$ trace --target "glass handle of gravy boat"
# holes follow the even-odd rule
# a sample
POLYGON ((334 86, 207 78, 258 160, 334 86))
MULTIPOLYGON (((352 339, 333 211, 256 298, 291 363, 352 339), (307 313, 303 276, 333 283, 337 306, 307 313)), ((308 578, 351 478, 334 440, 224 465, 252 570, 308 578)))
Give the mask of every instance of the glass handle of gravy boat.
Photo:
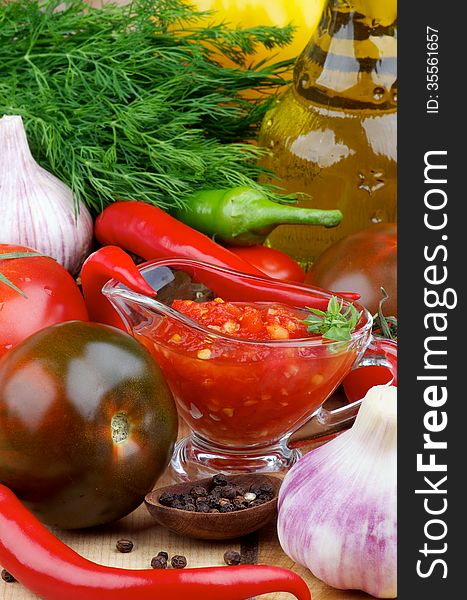
POLYGON ((337 405, 334 409, 321 406, 312 417, 312 418, 290 436, 288 442, 289 448, 296 448, 308 444, 323 442, 352 426, 366 392, 375 385, 397 385, 397 345, 394 341, 373 337, 366 351, 344 380, 341 386, 325 403, 337 405))

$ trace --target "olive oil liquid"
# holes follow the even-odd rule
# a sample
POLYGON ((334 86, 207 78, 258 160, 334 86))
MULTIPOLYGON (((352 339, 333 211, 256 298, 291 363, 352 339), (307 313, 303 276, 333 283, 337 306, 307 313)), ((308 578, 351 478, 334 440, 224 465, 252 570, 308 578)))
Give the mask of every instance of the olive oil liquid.
POLYGON ((317 31, 296 63, 293 84, 264 118, 258 143, 270 150, 270 156, 262 162, 282 180, 281 184, 289 192, 298 193, 298 206, 341 210, 344 216, 341 224, 335 228, 284 225, 276 229, 268 238, 268 245, 287 252, 307 268, 322 251, 338 239, 374 224, 396 221, 396 184, 397 170, 396 141, 397 99, 395 7, 392 0, 366 0, 365 7, 378 3, 379 14, 366 15, 355 11, 354 1, 344 3, 340 0, 329 0, 317 31))

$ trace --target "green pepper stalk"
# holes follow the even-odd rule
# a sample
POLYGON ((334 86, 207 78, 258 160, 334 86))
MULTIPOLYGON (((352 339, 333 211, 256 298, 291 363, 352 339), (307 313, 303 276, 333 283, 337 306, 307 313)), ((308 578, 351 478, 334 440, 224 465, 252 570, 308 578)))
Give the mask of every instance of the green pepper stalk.
POLYGON ((259 191, 249 187, 235 187, 230 189, 203 190, 190 195, 184 208, 176 208, 172 214, 179 220, 195 229, 213 237, 218 241, 231 245, 248 246, 262 244, 270 233, 278 226, 282 224, 293 224, 320 225, 326 227, 335 227, 342 221, 342 213, 338 210, 329 210, 309 209, 276 203, 268 199, 259 191))

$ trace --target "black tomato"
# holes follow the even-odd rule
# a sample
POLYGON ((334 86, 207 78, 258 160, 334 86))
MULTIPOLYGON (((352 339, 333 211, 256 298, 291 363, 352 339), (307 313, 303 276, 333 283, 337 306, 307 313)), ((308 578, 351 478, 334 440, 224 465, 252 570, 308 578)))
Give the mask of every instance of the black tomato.
POLYGON ((111 522, 128 514, 140 504, 165 469, 171 457, 177 433, 177 414, 172 395, 158 366, 150 355, 134 338, 112 327, 75 321, 71 321, 44 329, 30 337, 6 354, 0 362, 0 482, 11 488, 30 509, 46 524, 66 529, 87 527, 111 522))

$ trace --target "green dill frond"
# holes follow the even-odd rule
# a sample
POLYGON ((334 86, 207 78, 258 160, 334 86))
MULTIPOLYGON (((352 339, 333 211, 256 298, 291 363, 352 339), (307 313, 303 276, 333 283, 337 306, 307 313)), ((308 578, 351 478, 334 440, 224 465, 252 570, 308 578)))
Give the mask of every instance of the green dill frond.
MULTIPOLYGON (((257 163, 266 150, 244 142, 254 138, 265 114, 275 100, 275 92, 290 79, 291 61, 254 63, 253 53, 259 44, 270 49, 287 44, 292 38, 292 28, 257 27, 249 29, 231 28, 224 23, 215 22, 213 13, 196 10, 184 0, 135 0, 127 6, 105 5, 98 10, 79 0, 61 3, 55 0, 13 0, 3 5, 0 14, 0 114, 17 114, 23 117, 31 149, 37 161, 69 185, 75 194, 96 212, 112 201, 120 199, 138 199, 166 208, 182 204, 186 196, 196 189, 244 185, 260 186, 255 182, 264 171, 257 163), (225 67, 226 57, 232 66, 225 67)), ((261 188, 271 197, 278 186, 278 182, 261 188)))

